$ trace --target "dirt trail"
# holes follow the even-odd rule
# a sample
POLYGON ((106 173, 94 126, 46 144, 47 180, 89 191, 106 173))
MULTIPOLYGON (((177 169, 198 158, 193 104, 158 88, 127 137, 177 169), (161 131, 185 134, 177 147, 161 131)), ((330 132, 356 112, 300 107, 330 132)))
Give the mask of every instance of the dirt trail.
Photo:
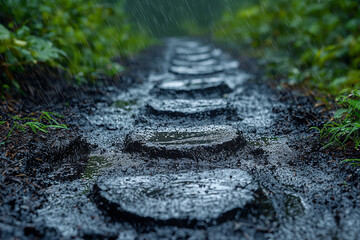
POLYGON ((239 61, 212 43, 203 40, 181 39, 167 39, 162 47, 138 62, 149 67, 129 73, 139 81, 125 91, 108 87, 108 95, 101 99, 93 106, 78 106, 81 117, 73 121, 82 128, 82 136, 88 143, 98 146, 93 149, 81 178, 66 182, 53 181, 43 194, 46 200, 31 216, 33 224, 43 238, 128 239, 359 239, 360 232, 360 196, 359 173, 349 168, 339 168, 333 156, 322 151, 312 136, 308 127, 318 115, 307 98, 272 89, 258 79, 259 72, 252 71, 246 66, 254 64, 241 57, 239 61))

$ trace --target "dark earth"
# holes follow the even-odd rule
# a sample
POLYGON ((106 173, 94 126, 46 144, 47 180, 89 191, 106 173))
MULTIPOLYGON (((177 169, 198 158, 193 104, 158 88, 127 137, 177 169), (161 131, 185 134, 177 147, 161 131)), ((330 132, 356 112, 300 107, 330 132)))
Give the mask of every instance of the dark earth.
POLYGON ((70 130, 54 130, 49 134, 13 133, 13 141, 1 146, 0 185, 0 239, 345 239, 360 239, 360 171, 356 168, 338 163, 343 159, 356 157, 358 152, 323 149, 312 126, 321 126, 325 118, 323 108, 314 106, 316 102, 301 91, 281 89, 273 82, 266 81, 256 60, 204 39, 165 39, 162 45, 150 48, 133 59, 120 60, 129 67, 127 72, 113 79, 103 78, 101 86, 73 87, 58 78, 52 86, 43 86, 40 94, 32 81, 27 84, 28 96, 18 101, 2 103, 3 112, 47 109, 63 114, 70 130))

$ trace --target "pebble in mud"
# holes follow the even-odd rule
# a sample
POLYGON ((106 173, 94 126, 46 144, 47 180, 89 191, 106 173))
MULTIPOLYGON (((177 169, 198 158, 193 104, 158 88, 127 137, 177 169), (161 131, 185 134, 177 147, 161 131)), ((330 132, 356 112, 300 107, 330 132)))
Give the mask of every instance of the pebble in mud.
POLYGON ((233 90, 228 84, 223 77, 211 77, 207 78, 199 78, 187 80, 176 80, 164 82, 156 86, 155 87, 152 92, 158 95, 169 96, 186 97, 184 98, 190 97, 194 97, 199 96, 204 97, 215 94, 219 96, 223 94, 229 93, 233 91, 233 90))
POLYGON ((174 100, 168 99, 164 100, 153 100, 148 103, 146 107, 147 112, 153 115, 175 117, 196 117, 200 116, 215 117, 221 115, 228 115, 232 112, 227 101, 223 99, 216 99, 196 100, 176 99, 174 100))
POLYGON ((205 171, 200 173, 191 172, 180 174, 176 174, 145 176, 121 177, 113 176, 101 178, 94 187, 93 194, 93 198, 99 207, 104 210, 113 218, 126 221, 147 224, 147 223, 186 226, 190 226, 215 223, 216 220, 228 219, 234 217, 236 213, 247 213, 247 205, 254 201, 254 192, 257 187, 248 173, 238 169, 224 169, 222 170, 205 171))
POLYGON ((175 74, 186 75, 206 75, 219 73, 224 71, 224 67, 221 65, 216 65, 214 66, 171 66, 169 69, 170 72, 175 74))
POLYGON ((125 150, 129 152, 137 152, 144 153, 149 156, 155 158, 159 157, 168 158, 188 158, 197 159, 208 158, 213 154, 218 153, 224 150, 228 153, 231 153, 240 149, 245 146, 246 142, 241 133, 236 129, 230 126, 224 125, 207 125, 207 126, 183 128, 181 127, 160 127, 156 130, 138 129, 128 135, 125 140, 125 150))

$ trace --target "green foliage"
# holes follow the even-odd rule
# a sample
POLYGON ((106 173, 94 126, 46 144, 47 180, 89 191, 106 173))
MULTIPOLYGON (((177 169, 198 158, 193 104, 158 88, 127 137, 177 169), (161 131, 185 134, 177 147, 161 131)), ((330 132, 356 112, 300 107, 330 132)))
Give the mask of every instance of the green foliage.
POLYGON ((210 33, 210 26, 220 17, 223 10, 232 6, 238 5, 239 0, 127 0, 125 6, 125 8, 133 21, 137 23, 139 29, 143 30, 154 36, 161 37, 188 35, 204 35, 210 33))
POLYGON ((106 1, 86 0, 5 0, 0 6, 0 67, 6 68, 6 76, 11 79, 11 69, 16 70, 17 65, 44 63, 63 68, 77 77, 78 80, 95 79, 103 75, 114 75, 124 68, 111 60, 116 56, 126 56, 144 47, 150 41, 142 35, 133 32, 123 10, 123 0, 112 3, 106 1))
POLYGON ((326 123, 322 129, 316 128, 319 130, 321 138, 328 140, 324 148, 334 145, 344 146, 348 142, 354 143, 355 148, 359 150, 360 144, 360 90, 354 90, 350 95, 346 96, 342 96, 337 99, 338 104, 342 106, 342 108, 336 111, 334 115, 334 120, 326 123))
POLYGON ((39 131, 45 133, 49 133, 48 129, 67 129, 67 126, 64 124, 60 124, 55 118, 55 117, 62 118, 62 116, 56 113, 42 111, 39 117, 36 118, 32 117, 26 117, 20 118, 22 117, 14 116, 12 117, 12 121, 0 121, 0 125, 5 124, 9 124, 10 128, 7 134, 4 139, 2 139, 1 145, 5 143, 12 134, 14 131, 18 130, 24 132, 30 130, 35 133, 39 131))
POLYGON ((245 6, 234 12, 226 12, 215 29, 215 36, 220 39, 225 39, 237 42, 244 45, 251 46, 255 53, 265 58, 264 63, 268 69, 268 73, 289 83, 306 83, 321 91, 335 95, 344 92, 349 92, 353 89, 360 87, 360 72, 359 68, 360 60, 360 6, 356 0, 340 1, 332 0, 326 1, 296 0, 292 1, 282 0, 264 0, 262 1, 255 1, 251 4, 245 6))
MULTIPOLYGON (((254 0, 242 6, 238 10, 225 12, 221 21, 215 26, 214 35, 219 39, 235 42, 251 49, 255 56, 260 56, 269 76, 290 84, 305 84, 318 91, 334 97, 344 94, 348 95, 337 98, 337 102, 341 108, 335 114, 334 118, 318 130, 322 139, 327 140, 324 147, 335 146, 347 147, 352 146, 359 150, 360 145, 360 91, 355 89, 360 89, 360 6, 357 0, 338 1, 334 0, 321 0, 317 1, 309 0, 254 0)), ((354 163, 353 159, 348 161, 354 163)))
POLYGON ((5 87, 9 88, 11 86, 19 89, 19 86, 15 82, 11 70, 16 70, 24 65, 32 64, 36 64, 40 62, 45 62, 52 65, 56 65, 56 61, 60 61, 66 54, 65 52, 55 47, 51 41, 31 35, 30 30, 27 26, 23 26, 13 32, 6 28, 4 25, 0 24, 0 69, 2 69, 4 74, 7 79, 12 80, 12 83, 5 85, 5 81, 0 87, 5 87))
POLYGON ((9 30, 4 26, 0 24, 0 54, 4 54, 4 59, 1 63, 2 66, 7 66, 22 65, 32 63, 36 64, 38 62, 49 62, 53 61, 58 60, 62 57, 66 56, 65 52, 53 46, 53 43, 47 40, 34 36, 30 35, 30 30, 28 27, 24 26, 13 32, 9 30))

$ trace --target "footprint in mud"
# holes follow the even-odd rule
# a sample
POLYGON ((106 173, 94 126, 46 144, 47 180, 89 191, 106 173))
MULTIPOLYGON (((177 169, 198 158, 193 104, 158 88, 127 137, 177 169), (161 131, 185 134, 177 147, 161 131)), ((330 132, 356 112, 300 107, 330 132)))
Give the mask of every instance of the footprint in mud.
POLYGON ((199 100, 175 99, 176 100, 170 99, 166 100, 153 100, 149 102, 146 106, 146 110, 149 115, 166 116, 175 118, 180 117, 205 117, 203 116, 211 117, 215 117, 221 115, 230 115, 233 109, 229 105, 227 101, 223 99, 209 99, 199 100))
POLYGON ((222 151, 233 152, 245 146, 246 142, 241 133, 231 126, 221 125, 206 125, 208 126, 186 128, 178 127, 159 128, 155 130, 140 129, 133 132, 126 137, 125 146, 125 150, 129 152, 138 152, 143 153, 155 158, 159 157, 168 158, 182 158, 184 157, 197 159, 208 158, 213 154, 218 153, 222 151))
POLYGON ((189 62, 185 60, 174 59, 171 61, 171 65, 174 66, 213 66, 220 63, 218 59, 210 59, 193 63, 194 62, 189 62))
POLYGON ((246 216, 248 206, 255 200, 254 194, 258 187, 253 181, 251 176, 245 171, 233 169, 200 172, 191 172, 180 174, 173 174, 149 176, 121 177, 106 177, 98 181, 94 188, 93 195, 93 199, 101 209, 105 210, 108 215, 115 219, 140 224, 174 225, 185 227, 208 224, 212 225, 224 218, 233 216, 238 212, 246 216))
POLYGON ((221 56, 222 52, 220 49, 214 49, 210 52, 197 54, 195 53, 191 54, 177 55, 173 58, 176 59, 187 61, 190 62, 194 62, 194 63, 211 59, 221 56))
POLYGON ((207 77, 205 78, 200 78, 180 80, 165 81, 155 86, 151 92, 159 98, 183 98, 188 99, 199 98, 201 99, 214 97, 217 98, 221 97, 225 94, 231 93, 233 90, 226 81, 224 77, 207 77))

